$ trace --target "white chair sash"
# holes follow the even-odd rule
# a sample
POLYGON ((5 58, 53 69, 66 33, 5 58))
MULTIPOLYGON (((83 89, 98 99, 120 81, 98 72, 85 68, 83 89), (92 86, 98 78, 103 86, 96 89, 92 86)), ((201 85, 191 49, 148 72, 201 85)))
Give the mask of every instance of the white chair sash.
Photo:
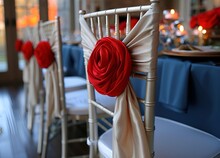
POLYGON ((26 62, 24 67, 23 70, 22 76, 23 74, 22 78, 23 76, 23 82, 26 83, 24 84, 29 83, 29 64, 30 63, 26 62))
MULTIPOLYGON (((116 102, 113 121, 113 158, 144 158, 151 157, 151 153, 149 151, 149 146, 147 140, 143 123, 141 117, 137 99, 132 87, 129 83, 122 94, 116 98, 116 102)), ((132 70, 140 72, 148 72, 156 67, 150 68, 151 64, 155 65, 156 59, 157 59, 155 51, 157 52, 158 40, 159 36, 158 32, 158 24, 159 12, 155 12, 153 9, 149 9, 125 38, 122 42, 126 45, 128 49, 131 54, 132 62, 132 70), (156 16, 152 16, 152 14, 156 14, 156 16)), ((87 62, 96 43, 97 39, 91 31, 83 17, 80 17, 81 30, 82 34, 82 43, 86 60, 85 62, 87 62)), ((155 7, 153 3, 150 7, 155 7)))
POLYGON ((61 109, 59 99, 59 95, 58 78, 58 70, 56 62, 53 62, 47 69, 47 71, 45 75, 46 87, 46 93, 47 117, 48 124, 50 124, 52 120, 53 117, 60 117, 61 109))
MULTIPOLYGON (((62 108, 60 102, 59 82, 58 77, 58 69, 56 59, 47 69, 45 76, 46 86, 46 92, 47 118, 48 124, 50 124, 53 117, 61 117, 61 112, 62 108)), ((53 52, 55 57, 57 56, 57 42, 59 42, 56 35, 57 31, 57 30, 53 29, 55 30, 49 30, 52 31, 52 35, 49 37, 45 37, 46 33, 42 30, 41 31, 41 40, 44 41, 48 41, 50 44, 52 51, 53 52)))
MULTIPOLYGON (((42 73, 40 68, 38 64, 34 55, 30 58, 28 65, 29 63, 29 88, 28 86, 29 92, 29 102, 30 106, 36 106, 39 101, 39 92, 42 87, 42 73)), ((38 28, 38 26, 32 28, 32 34, 31 38, 33 45, 34 49, 36 47, 39 41, 38 28)))
MULTIPOLYGON (((29 83, 29 73, 30 69, 29 71, 30 67, 29 69, 30 65, 29 67, 29 62, 26 62, 25 60, 25 65, 23 71, 23 75, 22 73, 23 77, 22 75, 23 79, 24 84, 25 83, 29 83)), ((25 41, 25 42, 32 39, 31 32, 31 28, 29 27, 25 27, 27 28, 22 29, 23 37, 23 41, 25 41)))
POLYGON ((41 69, 40 69, 35 57, 33 56, 32 56, 29 62, 29 70, 30 68, 29 75, 29 89, 28 87, 29 91, 29 100, 28 98, 30 106, 34 106, 38 104, 39 102, 39 94, 40 94, 39 92, 42 87, 42 80, 41 69))

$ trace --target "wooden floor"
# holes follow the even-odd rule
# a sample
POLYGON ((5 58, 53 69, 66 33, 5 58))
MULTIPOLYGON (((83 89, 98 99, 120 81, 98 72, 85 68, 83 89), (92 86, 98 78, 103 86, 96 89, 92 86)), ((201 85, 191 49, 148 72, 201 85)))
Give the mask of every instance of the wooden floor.
MULTIPOLYGON (((27 123, 27 119, 26 114, 24 108, 24 95, 23 86, 18 87, 10 87, 4 88, 0 87, 0 158, 40 158, 40 155, 37 154, 37 146, 38 128, 39 122, 38 115, 36 117, 32 134, 29 132, 26 125, 27 123)), ((57 126, 53 126, 50 136, 49 144, 48 149, 48 153, 47 158, 60 158, 61 151, 60 142, 60 128, 59 123, 55 125, 57 126)), ((72 155, 88 154, 88 147, 85 142, 81 143, 76 143, 70 146, 69 147, 69 154, 72 155)), ((83 124, 76 127, 71 127, 69 130, 70 135, 74 136, 78 135, 82 136, 86 136, 86 126, 83 124)))

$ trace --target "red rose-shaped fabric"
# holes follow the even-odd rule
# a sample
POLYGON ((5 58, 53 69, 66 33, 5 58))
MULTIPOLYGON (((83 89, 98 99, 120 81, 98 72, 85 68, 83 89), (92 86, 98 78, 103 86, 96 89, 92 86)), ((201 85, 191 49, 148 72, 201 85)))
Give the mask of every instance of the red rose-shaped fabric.
POLYGON ((23 41, 19 39, 18 38, 15 42, 15 48, 16 52, 20 52, 22 49, 23 41))
POLYGON ((54 59, 54 54, 51 49, 51 47, 49 43, 50 42, 45 41, 41 41, 37 46, 34 53, 38 63, 41 68, 47 68, 53 63, 54 59))
POLYGON ((218 22, 218 16, 215 11, 216 10, 211 10, 200 14, 196 17, 198 17, 198 24, 202 26, 202 27, 206 29, 210 29, 214 27, 212 26, 216 26, 218 22))
POLYGON ((97 41, 97 42, 88 62, 88 77, 90 82, 95 88, 99 93, 110 96, 119 96, 124 90, 128 83, 130 74, 131 74, 131 65, 132 67, 130 54, 127 48, 124 43, 119 40, 115 39, 111 37, 106 37, 97 41))
POLYGON ((27 43, 26 41, 22 47, 22 50, 24 57, 26 61, 29 61, 33 54, 34 54, 34 50, 33 45, 31 41, 27 41, 27 43))
POLYGON ((192 16, 190 20, 190 27, 192 28, 196 28, 194 27, 198 26, 198 17, 196 16, 192 16))
POLYGON ((215 8, 211 10, 201 13, 197 15, 193 16, 192 17, 190 21, 190 27, 193 28, 199 25, 200 25, 204 28, 206 29, 210 29, 214 27, 215 26, 219 26, 220 24, 220 6, 219 8, 215 8))
MULTIPOLYGON (((130 25, 131 29, 135 26, 138 21, 139 20, 135 18, 131 18, 130 25)), ((119 28, 120 30, 124 30, 126 27, 126 21, 122 21, 121 23, 120 21, 119 28)))

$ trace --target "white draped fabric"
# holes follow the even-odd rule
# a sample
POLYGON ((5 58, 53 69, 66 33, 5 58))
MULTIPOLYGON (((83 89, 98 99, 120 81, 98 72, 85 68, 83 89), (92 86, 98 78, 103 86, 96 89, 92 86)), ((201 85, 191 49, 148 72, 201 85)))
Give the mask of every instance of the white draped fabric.
POLYGON ((26 85, 29 81, 29 62, 26 62, 24 67, 23 70, 23 81, 26 85))
MULTIPOLYGON (((39 98, 40 92, 39 94, 41 87, 42 89, 42 73, 41 69, 38 64, 34 55, 33 55, 30 60, 29 62, 30 66, 30 72, 29 77, 30 75, 29 82, 29 101, 31 106, 35 106, 38 102, 39 104, 39 98)), ((33 47, 36 48, 36 47, 39 42, 39 38, 38 25, 32 29, 32 39, 33 47)))
MULTIPOLYGON (((30 70, 29 66, 29 62, 25 62, 25 65, 23 71, 23 81, 25 84, 29 82, 29 70, 30 72, 29 68, 30 70)), ((27 27, 22 30, 23 36, 24 34, 23 41, 25 42, 32 39, 31 30, 31 28, 29 27, 27 27)))
MULTIPOLYGON (((137 99, 132 87, 129 82, 124 91, 121 95, 117 97, 116 102, 113 121, 113 158, 146 158, 151 157, 151 153, 149 151, 149 146, 147 140, 143 123, 141 117, 137 99)), ((127 47, 131 54, 132 62, 132 70, 137 72, 148 72, 152 69, 156 67, 150 68, 151 64, 154 66, 157 58, 153 52, 157 52, 158 40, 159 36, 158 32, 158 24, 159 12, 156 12, 151 8, 144 15, 138 22, 135 26, 125 38, 123 42, 127 47), (152 14, 157 14, 153 17, 152 14)), ((88 61, 92 51, 97 41, 96 37, 94 35, 91 31, 82 15, 80 18, 82 41, 84 51, 84 55, 87 60, 88 61)), ((153 3, 151 7, 155 7, 153 3)))
POLYGON ((62 116, 59 114, 61 113, 60 111, 61 109, 59 101, 59 95, 58 78, 58 70, 56 62, 54 62, 48 67, 47 71, 45 75, 46 87, 46 93, 47 117, 48 124, 50 124, 52 120, 53 117, 58 117, 62 116))
MULTIPOLYGON (((42 77, 41 70, 38 64, 34 55, 33 55, 28 62, 26 62, 23 72, 23 79, 24 83, 28 83, 28 91, 29 89, 28 96, 28 105, 30 106, 34 106, 38 103, 39 99, 39 91, 41 87, 42 89, 42 77)), ((38 28, 38 26, 37 26, 33 28, 27 28, 26 32, 27 34, 27 35, 26 39, 31 41, 33 45, 34 49, 35 48, 39 41, 38 28)))
POLYGON ((42 73, 40 68, 36 60, 35 56, 32 56, 29 62, 29 88, 28 86, 29 92, 29 100, 28 98, 30 106, 34 106, 38 104, 39 102, 39 96, 40 92, 39 94, 41 87, 42 89, 42 76, 41 72, 42 73))
MULTIPOLYGON (((53 117, 61 117, 61 113, 62 107, 61 107, 59 90, 58 69, 56 59, 47 69, 45 76, 46 86, 46 98, 47 118, 48 124, 50 124, 52 120, 53 117)), ((40 30, 41 37, 41 41, 48 41, 50 44, 53 54, 54 53, 55 58, 57 55, 58 48, 57 50, 58 42, 59 42, 56 35, 57 32, 58 31, 53 28, 53 30, 49 30, 53 32, 52 33, 50 37, 48 37, 46 31, 45 33, 43 29, 40 30)))

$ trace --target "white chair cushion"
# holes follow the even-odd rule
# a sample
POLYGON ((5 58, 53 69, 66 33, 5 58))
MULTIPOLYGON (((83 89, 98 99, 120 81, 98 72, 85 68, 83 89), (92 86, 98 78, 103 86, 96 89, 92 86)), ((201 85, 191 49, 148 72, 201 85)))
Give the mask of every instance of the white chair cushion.
MULTIPOLYGON (((64 79, 64 86, 65 92, 68 92, 81 89, 85 89, 86 87, 86 79, 82 78, 83 77, 73 76, 65 76, 64 79)), ((45 79, 43 82, 44 88, 46 84, 46 83, 45 79)))
POLYGON ((85 89, 86 87, 86 79, 82 78, 83 77, 73 76, 65 76, 64 79, 64 84, 65 92, 67 92, 80 89, 85 89))
MULTIPOLYGON (((80 115, 88 115, 88 93, 86 89, 82 90, 79 90, 74 92, 70 92, 65 94, 66 98, 66 103, 67 110, 69 114, 80 115)), ((98 102, 105 105, 105 107, 112 111, 114 111, 115 103, 115 97, 111 97, 103 95, 100 94, 96 92, 95 94, 98 102)), ((102 112, 101 110, 97 110, 98 113, 102 112)))
MULTIPOLYGON (((159 117, 155 117, 155 140, 154 144, 155 150, 155 158, 212 158, 216 156, 216 155, 220 153, 220 140, 217 138, 207 133, 202 131, 180 123, 167 119, 159 117)), ((101 136, 98 143, 98 147, 101 154, 106 158, 112 158, 112 129, 110 129, 101 136)))
POLYGON ((98 148, 101 155, 105 158, 112 158, 112 128, 108 130, 107 130, 104 134, 100 136, 98 143, 98 148))

